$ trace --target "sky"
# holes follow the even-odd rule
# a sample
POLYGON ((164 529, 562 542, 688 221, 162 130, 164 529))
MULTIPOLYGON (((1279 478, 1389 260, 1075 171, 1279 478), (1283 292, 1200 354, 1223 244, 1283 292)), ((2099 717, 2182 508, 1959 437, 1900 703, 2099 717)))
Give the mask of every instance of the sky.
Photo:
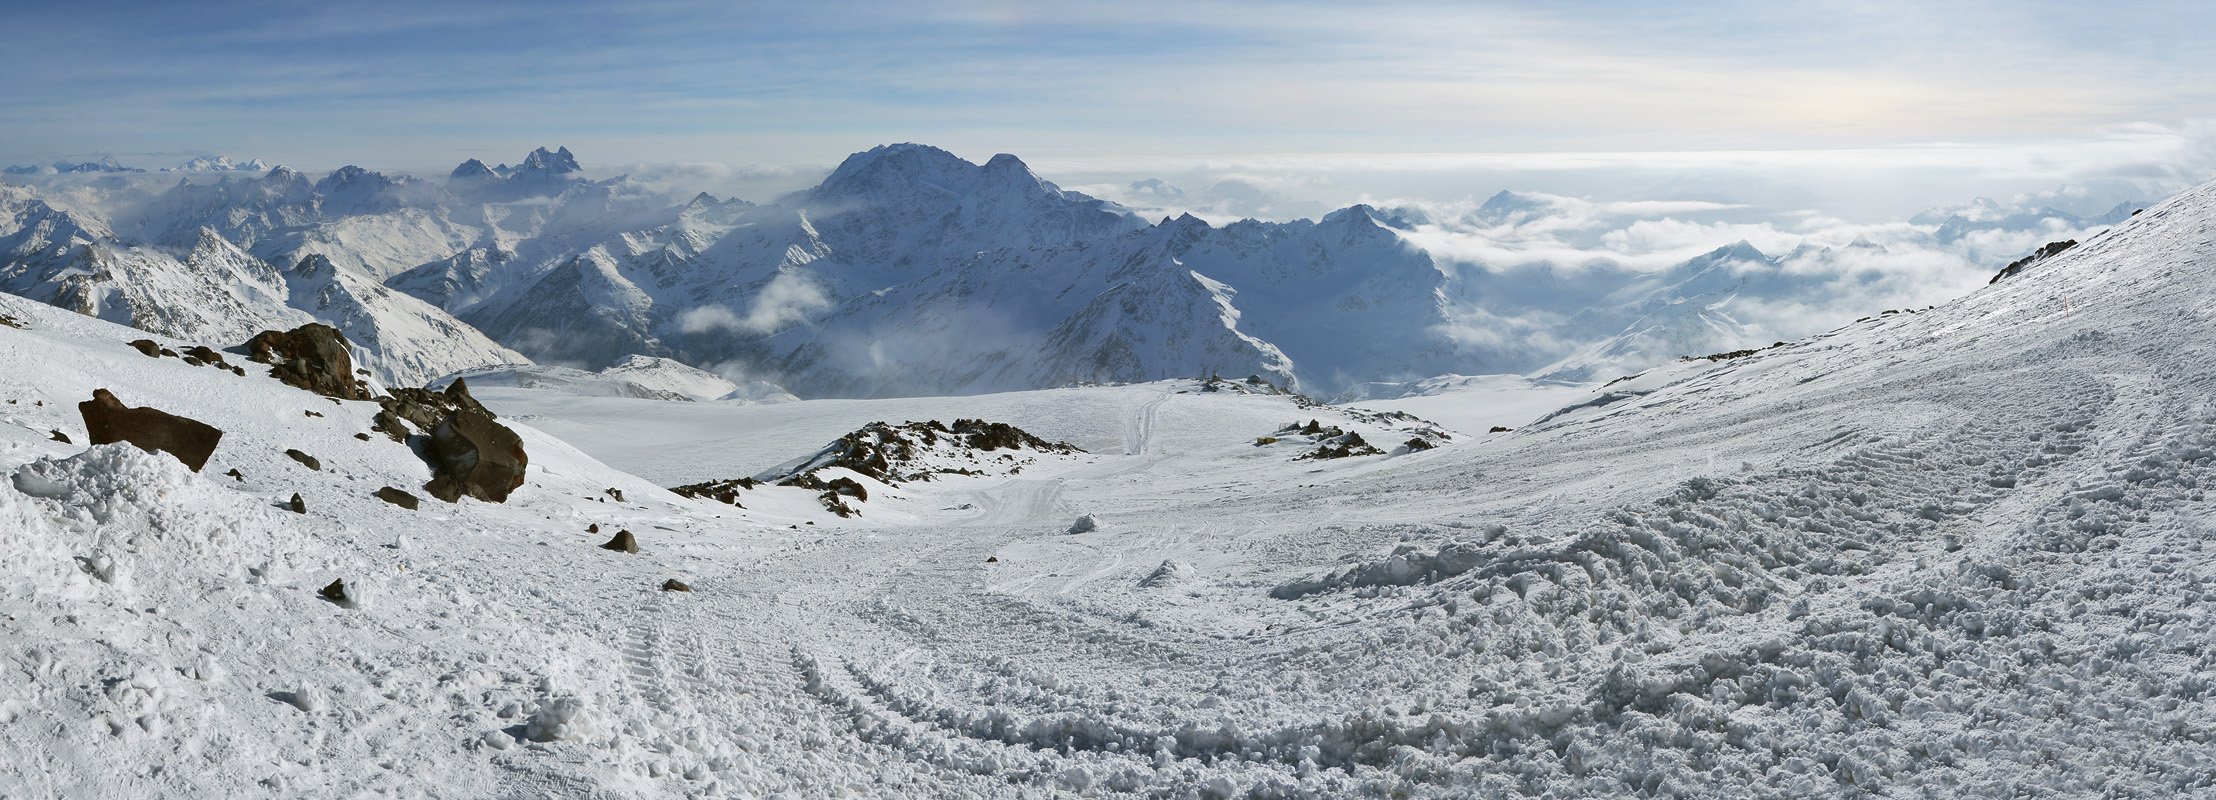
POLYGON ((2216 8, 2204 2, 1494 2, 1366 4, 1335 2, 835 2, 330 2, 8 3, 0 22, 19 34, 0 53, 0 164, 107 155, 153 167, 212 152, 323 170, 345 164, 437 173, 468 157, 511 162, 536 145, 568 145, 588 167, 695 177, 739 194, 766 194, 804 184, 849 153, 895 140, 933 143, 975 160, 1010 151, 1061 184, 1113 189, 1150 176, 1201 191, 1229 179, 1259 207, 1304 210, 1362 199, 1479 197, 1504 187, 1604 198, 1719 197, 1877 218, 1981 194, 2024 192, 2094 177, 2177 184, 2216 172, 2216 8))

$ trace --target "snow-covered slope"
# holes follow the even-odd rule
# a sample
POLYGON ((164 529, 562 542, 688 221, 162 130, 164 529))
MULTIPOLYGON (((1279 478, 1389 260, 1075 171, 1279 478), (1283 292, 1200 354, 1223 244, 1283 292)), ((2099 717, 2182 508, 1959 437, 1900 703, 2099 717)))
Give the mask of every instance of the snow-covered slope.
POLYGON ((425 477, 407 447, 354 439, 374 409, 128 350, 126 329, 8 297, 0 308, 30 329, 0 328, 0 415, 0 534, 15 557, 0 572, 7 649, 0 651, 0 790, 29 795, 825 796, 1543 797, 2193 796, 2207 787, 2211 612, 2207 487, 2216 483, 2216 373, 2206 330, 2216 322, 2216 187, 2202 187, 1952 305, 1872 319, 1738 358, 1681 362, 1599 390, 1512 432, 1317 461, 1292 430, 1340 428, 1381 446, 1416 434, 1423 421, 1181 381, 932 399, 712 405, 487 388, 481 398, 525 433, 535 468, 512 502, 394 510, 366 492, 425 477), (742 477, 807 454, 868 422, 959 417, 999 420, 1091 452, 1029 463, 1022 472, 871 487, 860 517, 831 517, 805 489, 733 484, 733 503, 680 500, 570 450, 542 429, 658 483, 742 477), (49 430, 78 435, 68 403, 97 386, 231 430, 207 473, 186 474, 164 458, 51 441, 49 430), (335 576, 361 582, 363 603, 347 609, 314 597, 335 576), (636 533, 641 553, 598 550, 612 527, 636 533), (324 458, 313 473, 280 454, 287 447, 324 458), (299 491, 309 514, 270 508, 299 491))
POLYGON ((321 254, 310 254, 283 270, 245 251, 211 227, 199 228, 186 248, 128 244, 101 225, 26 195, 0 195, 0 265, 0 290, 133 327, 221 348, 238 344, 263 330, 285 330, 310 321, 321 321, 343 330, 357 349, 356 361, 387 384, 416 385, 441 375, 481 365, 527 363, 525 357, 495 343, 441 309, 385 287, 367 276, 339 268, 321 254))
POLYGON ((755 381, 744 387, 725 378, 668 359, 634 355, 621 363, 593 372, 563 367, 532 365, 510 366, 469 370, 434 381, 429 387, 442 389, 456 379, 465 379, 470 387, 508 387, 555 392, 579 396, 623 397, 683 401, 735 400, 757 402, 782 402, 798 399, 774 385, 755 381))

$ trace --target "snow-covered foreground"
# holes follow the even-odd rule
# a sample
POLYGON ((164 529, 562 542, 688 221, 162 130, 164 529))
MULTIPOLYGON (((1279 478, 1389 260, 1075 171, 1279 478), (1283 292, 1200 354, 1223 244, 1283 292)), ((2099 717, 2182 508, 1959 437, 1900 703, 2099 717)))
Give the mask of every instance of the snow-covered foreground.
POLYGON ((2208 484, 2216 481, 2216 369, 2209 358, 2216 206, 2204 188, 1952 306, 1871 320, 1777 349, 1604 388, 1510 434, 1470 434, 1421 453, 1395 446, 1420 424, 1178 382, 926 400, 730 406, 485 389, 479 397, 524 430, 533 470, 509 503, 398 509, 368 497, 381 484, 413 489, 428 476, 405 447, 353 439, 376 409, 135 353, 125 330, 0 296, 29 330, 0 328, 0 468, 0 528, 13 555, 0 579, 0 794, 1031 797, 1062 792, 1167 796, 2189 796, 2216 791, 2216 648, 2211 648, 2208 484), (665 484, 757 474, 869 422, 983 416, 1086 448, 1002 473, 873 487, 857 518, 833 518, 799 488, 748 489, 737 507, 669 495, 616 468, 665 484), (204 474, 135 450, 53 443, 49 430, 81 435, 71 404, 99 387, 230 431, 204 474), (1310 419, 1360 433, 1386 455, 1301 461, 1311 443, 1281 429, 1310 419), (359 608, 322 602, 314 591, 336 576, 363 588, 359 608), (637 555, 597 549, 611 527, 638 534, 637 555), (281 454, 289 446, 323 458, 312 473, 281 454), (274 507, 299 491, 309 514, 274 507))

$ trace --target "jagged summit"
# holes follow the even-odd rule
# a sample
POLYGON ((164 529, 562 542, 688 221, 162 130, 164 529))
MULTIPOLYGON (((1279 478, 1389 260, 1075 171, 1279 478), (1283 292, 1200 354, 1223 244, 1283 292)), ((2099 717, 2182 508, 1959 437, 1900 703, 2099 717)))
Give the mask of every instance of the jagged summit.
POLYGON ((588 182, 578 175, 582 170, 574 155, 565 147, 550 150, 540 147, 530 152, 517 166, 511 167, 505 163, 487 168, 482 160, 474 158, 464 161, 448 174, 447 182, 450 189, 470 200, 498 202, 540 197, 552 197, 588 182))
POLYGON ((541 146, 528 154, 516 171, 521 172, 531 172, 561 175, 577 172, 582 169, 571 152, 565 146, 551 152, 541 146))

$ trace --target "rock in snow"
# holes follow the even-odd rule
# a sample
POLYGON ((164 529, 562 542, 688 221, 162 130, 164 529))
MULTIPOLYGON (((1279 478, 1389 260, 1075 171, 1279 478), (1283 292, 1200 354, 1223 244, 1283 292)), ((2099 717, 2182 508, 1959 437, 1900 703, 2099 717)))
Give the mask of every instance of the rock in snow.
POLYGON ((433 468, 434 478, 423 486, 433 497, 452 503, 464 495, 489 502, 505 502, 512 491, 524 483, 528 459, 519 436, 486 413, 471 408, 451 411, 431 430, 425 458, 433 468))
POLYGON ((92 446, 126 442, 151 452, 169 453, 196 473, 202 468, 223 437, 224 432, 204 423, 148 407, 127 407, 111 392, 104 388, 93 391, 93 399, 79 403, 78 408, 92 446))
POLYGON ((271 365, 270 374, 282 381, 302 389, 342 400, 365 400, 371 397, 370 391, 356 376, 345 336, 331 326, 312 323, 283 332, 265 331, 248 340, 243 347, 251 360, 271 365))

